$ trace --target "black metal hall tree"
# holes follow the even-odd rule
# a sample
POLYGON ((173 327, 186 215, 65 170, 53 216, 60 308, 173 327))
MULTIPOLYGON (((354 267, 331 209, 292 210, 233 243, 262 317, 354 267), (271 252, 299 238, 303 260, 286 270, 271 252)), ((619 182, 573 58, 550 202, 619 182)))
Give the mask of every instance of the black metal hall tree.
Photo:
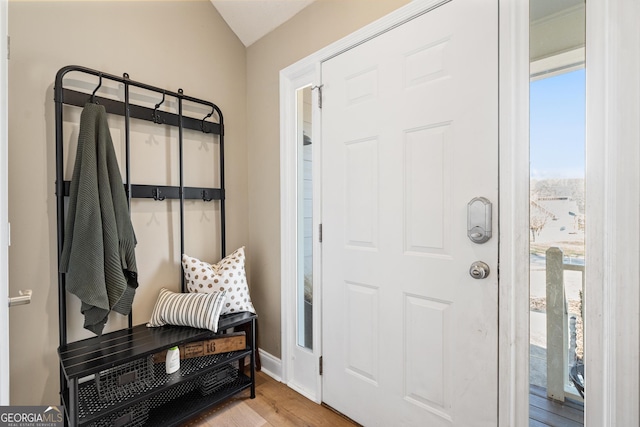
MULTIPOLYGON (((131 313, 126 328, 100 336, 68 343, 67 330, 65 273, 58 273, 60 345, 60 395, 68 424, 94 426, 164 426, 177 425, 210 406, 218 403, 245 389, 250 389, 251 397, 255 397, 255 313, 242 313, 220 316, 218 335, 206 330, 185 327, 167 326, 148 329, 145 324, 134 326, 131 313), (219 336, 233 328, 248 325, 246 349, 212 356, 203 361, 184 360, 179 375, 168 376, 149 361, 152 355, 174 346, 219 336), (126 393, 119 393, 116 398, 105 399, 100 392, 101 380, 106 374, 115 376, 116 388, 126 388, 126 393), (207 394, 198 393, 198 385, 215 377, 217 388, 207 387, 207 394), (244 372, 244 361, 247 356, 250 362, 248 377, 244 372)), ((107 113, 124 117, 125 167, 124 186, 130 208, 132 198, 151 198, 160 202, 167 199, 179 199, 180 237, 180 253, 184 254, 184 200, 199 200, 219 203, 221 255, 226 255, 225 246, 224 129, 222 112, 214 103, 185 95, 182 89, 175 92, 131 80, 126 72, 122 77, 79 66, 65 66, 56 75, 54 88, 56 135, 56 179, 58 262, 62 253, 65 222, 65 198, 69 193, 70 183, 64 180, 63 125, 65 106, 83 107, 88 102, 103 104, 107 113), (178 128, 179 186, 131 184, 130 140, 131 127, 138 119, 178 128), (219 187, 184 187, 183 129, 199 131, 207 138, 216 138, 219 146, 219 187), (99 81, 90 93, 65 88, 64 76, 72 71, 99 81), (153 108, 131 103, 131 88, 157 93, 162 100, 153 108), (120 100, 97 96, 104 79, 117 83, 121 88, 120 100), (209 112, 202 117, 188 117, 183 112, 184 101, 206 108, 209 112), (177 112, 173 113, 159 108, 168 96, 176 100, 177 112)), ((185 291, 184 275, 181 274, 181 290, 185 291)))

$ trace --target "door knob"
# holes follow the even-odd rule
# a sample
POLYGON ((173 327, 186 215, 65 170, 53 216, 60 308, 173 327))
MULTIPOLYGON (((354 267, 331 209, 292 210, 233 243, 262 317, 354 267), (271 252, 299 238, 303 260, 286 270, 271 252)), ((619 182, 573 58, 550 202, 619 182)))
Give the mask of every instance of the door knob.
POLYGON ((471 266, 469 270, 469 274, 475 279, 483 279, 489 276, 490 272, 489 266, 485 263, 481 261, 475 261, 471 266))

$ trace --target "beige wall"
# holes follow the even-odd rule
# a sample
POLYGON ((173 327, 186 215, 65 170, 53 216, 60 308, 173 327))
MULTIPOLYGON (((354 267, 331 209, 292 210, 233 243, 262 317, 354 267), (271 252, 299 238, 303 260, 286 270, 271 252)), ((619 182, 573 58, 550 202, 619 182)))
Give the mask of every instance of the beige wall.
POLYGON ((252 287, 251 291, 259 316, 260 333, 259 346, 276 357, 281 356, 280 261, 280 237, 279 102, 279 71, 305 57, 409 2, 409 0, 320 0, 311 4, 292 19, 248 48, 247 53, 248 160, 249 184, 249 229, 251 253, 250 264, 252 287))
MULTIPOLYGON (((11 58, 9 64, 9 215, 12 231, 10 254, 10 295, 17 295, 19 289, 34 289, 33 304, 10 309, 11 404, 58 404, 59 376, 57 353, 58 340, 57 269, 54 182, 55 177, 53 81, 57 70, 66 65, 81 65, 118 75, 128 72, 132 79, 174 91, 182 87, 187 95, 210 100, 218 104, 224 113, 226 128, 228 251, 248 242, 247 217, 246 75, 246 51, 209 1, 75 2, 29 2, 16 0, 9 3, 9 28, 11 39, 11 58)), ((137 251, 141 285, 134 304, 134 324, 148 321, 160 285, 177 290, 179 281, 179 246, 176 209, 172 215, 167 208, 168 202, 134 202, 134 224, 139 242, 137 251)), ((169 133, 151 124, 140 125, 132 128, 133 169, 137 172, 131 182, 161 184, 160 179, 176 183, 177 166, 169 166, 170 174, 165 173, 168 153, 176 154, 169 141, 175 141, 175 132, 169 133)), ((215 228, 215 207, 192 203, 186 206, 188 236, 185 250, 194 256, 211 259, 219 255, 217 240, 206 233, 215 228)), ((70 338, 84 336, 77 298, 70 296, 70 338)), ((184 136, 197 141, 187 154, 188 159, 204 158, 211 154, 211 146, 196 143, 201 135, 191 132, 184 136)), ((210 175, 205 161, 186 171, 186 184, 210 175)), ((71 148, 77 135, 77 115, 69 114, 65 126, 68 132, 67 142, 71 148)), ((115 118, 110 122, 115 145, 122 142, 121 123, 115 118)), ((123 323, 112 313, 111 329, 123 323)))
MULTIPOLYGON (((407 0, 319 0, 246 50, 208 1, 38 2, 15 0, 9 2, 9 29, 11 37, 11 59, 9 65, 9 202, 12 242, 10 249, 10 294, 16 295, 19 289, 34 289, 33 304, 10 310, 11 404, 49 404, 58 402, 58 358, 57 271, 54 179, 55 173, 53 79, 58 69, 69 64, 81 65, 118 75, 128 72, 132 79, 173 90, 183 88, 186 94, 216 102, 226 117, 227 252, 247 244, 248 272, 252 297, 260 318, 260 347, 280 358, 280 247, 279 152, 279 70, 409 2, 407 0)), ((165 205, 147 201, 133 203, 133 219, 139 241, 137 254, 142 283, 134 304, 134 324, 147 321, 160 286, 178 289, 177 216, 165 205)), ((161 174, 156 162, 166 162, 174 153, 170 143, 176 136, 145 124, 132 128, 132 147, 135 173, 131 181, 145 183, 176 182, 176 167, 170 167, 171 173, 161 174)), ((192 204, 187 206, 187 253, 211 260, 218 256, 217 243, 209 243, 209 234, 202 235, 200 226, 215 229, 215 209, 192 204)), ((77 298, 69 297, 70 339, 88 336, 82 329, 77 298)), ((71 153, 77 131, 77 113, 70 113, 66 122, 67 144, 71 153)), ((186 180, 210 176, 205 161, 186 173, 186 180)), ((111 120, 113 138, 118 150, 122 134, 118 120, 111 120)), ((203 146, 186 155, 195 162, 209 151, 203 146)), ((109 326, 112 330, 125 323, 114 314, 109 326)), ((185 138, 197 140, 199 135, 187 134, 185 138)))

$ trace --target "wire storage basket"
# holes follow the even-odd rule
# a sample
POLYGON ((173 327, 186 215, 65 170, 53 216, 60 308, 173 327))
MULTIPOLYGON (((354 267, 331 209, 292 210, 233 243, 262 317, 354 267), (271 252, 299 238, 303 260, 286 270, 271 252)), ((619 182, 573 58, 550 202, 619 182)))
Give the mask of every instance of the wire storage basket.
POLYGON ((95 422, 90 424, 89 427, 140 427, 145 424, 149 417, 150 402, 147 399, 140 402, 104 418, 102 418, 95 422))
POLYGON ((108 401, 121 400, 129 396, 137 394, 145 391, 152 385, 154 378, 153 354, 145 358, 141 358, 103 371, 96 375, 95 382, 99 397, 104 401, 108 401))
POLYGON ((231 364, 227 364, 200 377, 198 388, 202 395, 207 395, 215 392, 227 384, 234 382, 238 377, 238 369, 231 364))

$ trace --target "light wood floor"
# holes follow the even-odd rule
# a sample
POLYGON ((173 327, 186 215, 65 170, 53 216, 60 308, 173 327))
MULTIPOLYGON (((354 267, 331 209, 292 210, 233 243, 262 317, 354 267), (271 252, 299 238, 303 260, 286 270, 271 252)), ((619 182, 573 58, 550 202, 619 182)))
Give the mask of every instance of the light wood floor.
MULTIPOLYGON (((281 383, 261 372, 256 372, 256 399, 250 399, 248 390, 221 405, 203 413, 186 423, 181 427, 343 427, 352 427, 360 425, 325 407, 318 405, 281 383)), ((562 404, 547 399, 543 389, 532 386, 530 392, 530 427, 582 427, 583 405, 569 401, 562 404)))
POLYGON ((314 403, 285 385, 275 380, 262 372, 256 372, 256 398, 250 400, 248 391, 243 392, 236 397, 196 417, 182 426, 185 427, 296 427, 300 426, 317 427, 351 427, 359 425, 334 412, 330 409, 314 403))

